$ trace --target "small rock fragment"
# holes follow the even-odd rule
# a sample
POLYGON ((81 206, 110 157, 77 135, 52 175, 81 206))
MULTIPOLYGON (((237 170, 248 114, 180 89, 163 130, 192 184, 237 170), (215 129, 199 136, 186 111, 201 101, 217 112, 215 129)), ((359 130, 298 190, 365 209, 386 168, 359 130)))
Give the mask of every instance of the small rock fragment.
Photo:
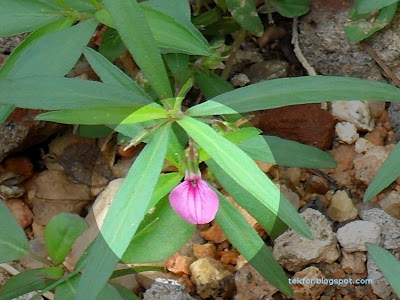
POLYGON ((400 219, 400 193, 396 191, 391 191, 389 194, 379 201, 379 204, 384 211, 393 217, 400 219))
POLYGON ((360 217, 364 220, 372 222, 379 225, 381 229, 382 236, 383 242, 382 246, 386 249, 395 249, 400 247, 400 220, 395 219, 382 210, 377 208, 362 210, 359 213, 360 217))
POLYGON ((391 289, 388 282, 382 273, 373 261, 369 255, 368 256, 367 265, 368 279, 372 279, 372 281, 371 286, 374 293, 375 294, 383 299, 390 299, 389 297, 391 293, 391 289))
POLYGON ((322 281, 326 279, 319 269, 315 267, 308 267, 294 274, 292 278, 292 282, 293 295, 294 299, 299 300, 315 300, 319 299, 319 297, 324 291, 328 284, 322 281), (317 282, 318 279, 322 282, 317 282))
POLYGON ((365 139, 372 143, 374 145, 379 146, 383 146, 385 143, 385 139, 388 133, 387 129, 385 127, 379 126, 381 127, 376 127, 374 130, 370 132, 365 135, 365 139))
POLYGON ((21 200, 19 199, 9 199, 3 201, 7 206, 10 211, 14 217, 23 229, 27 228, 28 227, 32 224, 33 220, 33 214, 29 207, 21 200))
POLYGON ((287 77, 288 73, 289 66, 286 61, 274 60, 270 60, 266 61, 262 61, 254 64, 243 70, 243 73, 247 76, 251 83, 256 83, 261 81, 287 77))
POLYGON ((361 157, 355 159, 354 162, 355 178, 363 182, 364 184, 369 185, 372 181, 379 168, 380 168, 388 156, 394 145, 388 145, 386 146, 375 146, 368 151, 361 157))
POLYGON ((214 259, 210 258, 201 258, 190 265, 190 269, 192 273, 191 279, 195 284, 197 293, 204 298, 213 297, 215 298, 222 295, 225 291, 229 290, 233 282, 232 272, 227 270, 225 266, 220 262, 214 259))
POLYGON ((168 260, 166 264, 166 268, 171 272, 175 274, 180 275, 186 274, 190 275, 190 265, 193 263, 194 259, 190 257, 181 255, 178 252, 168 259, 168 260))
POLYGON ((232 85, 236 87, 242 87, 249 83, 250 81, 246 74, 240 73, 235 75, 234 75, 232 79, 231 80, 232 85))
POLYGON ((330 205, 328 209, 328 216, 335 221, 342 222, 357 218, 358 212, 352 201, 348 195, 345 191, 338 190, 333 196, 331 200, 330 205))
POLYGON ((150 288, 146 290, 146 291, 143 295, 143 300, 196 300, 188 294, 185 290, 184 286, 183 286, 176 281, 169 279, 157 278, 150 288))
POLYGON ((339 171, 337 172, 342 172, 346 170, 352 169, 355 154, 353 150, 354 146, 352 145, 340 144, 338 145, 333 147, 332 151, 332 155, 338 164, 338 166, 335 170, 339 171))
POLYGON ((370 110, 371 116, 374 118, 378 117, 385 111, 386 103, 382 101, 368 101, 368 105, 370 110))
POLYGON ((374 121, 371 116, 368 104, 366 102, 358 101, 336 101, 332 103, 332 115, 336 117, 340 120, 349 122, 355 125, 358 129, 372 131, 374 127, 374 121))
POLYGON ((374 147, 374 144, 373 144, 364 138, 358 138, 355 144, 354 150, 358 153, 364 153, 368 151, 369 150, 374 147))
POLYGON ((26 157, 11 157, 6 159, 4 163, 5 167, 5 169, 19 175, 24 177, 25 178, 31 177, 33 174, 33 166, 29 159, 26 157))
POLYGON ((310 240, 302 236, 301 236, 291 229, 288 230, 281 235, 275 240, 275 244, 273 250, 273 255, 278 262, 289 271, 299 271, 304 267, 312 263, 324 262, 331 263, 335 261, 339 256, 339 252, 337 248, 337 241, 336 236, 333 232, 326 218, 319 211, 312 209, 307 209, 300 214, 309 227, 315 240, 310 240))
POLYGON ((201 237, 205 239, 214 243, 221 243, 227 239, 225 235, 222 230, 217 223, 215 223, 208 229, 200 232, 201 237))
POLYGON ((380 227, 376 224, 372 222, 358 220, 347 224, 337 230, 337 237, 340 244, 343 249, 348 252, 362 251, 366 251, 365 245, 363 244, 367 242, 372 243, 379 245, 381 241, 381 231, 380 227))
POLYGON ((250 264, 246 264, 236 272, 235 277, 235 282, 237 290, 237 293, 234 299, 235 300, 265 299, 272 297, 278 290, 278 289, 271 284, 256 271, 250 264))
POLYGON ((199 259, 200 258, 208 257, 212 258, 216 258, 217 251, 215 245, 210 243, 209 243, 201 245, 199 244, 197 244, 193 245, 193 252, 195 257, 199 259))
POLYGON ((359 134, 357 133, 357 129, 354 124, 347 122, 338 122, 335 127, 335 130, 340 140, 346 143, 351 144, 355 142, 359 137, 359 134))
POLYGON ((262 55, 260 53, 252 51, 246 51, 239 49, 235 54, 235 58, 234 62, 235 64, 240 63, 245 61, 253 63, 256 63, 264 61, 264 59, 262 55))
POLYGON ((354 252, 350 253, 342 250, 341 266, 344 271, 349 274, 360 273, 364 273, 366 270, 366 266, 365 264, 366 260, 366 256, 364 252, 354 252))
POLYGON ((236 250, 225 250, 220 252, 219 251, 220 260, 222 263, 232 265, 236 265, 239 254, 240 253, 236 250))

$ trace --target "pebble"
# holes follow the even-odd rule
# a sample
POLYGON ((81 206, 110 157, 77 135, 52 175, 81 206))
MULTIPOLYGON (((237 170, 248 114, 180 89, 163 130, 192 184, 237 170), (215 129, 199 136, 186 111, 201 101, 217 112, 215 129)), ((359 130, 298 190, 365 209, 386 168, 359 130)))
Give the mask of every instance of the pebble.
POLYGON ((194 259, 193 258, 175 253, 177 254, 175 254, 169 258, 166 264, 166 268, 171 272, 175 274, 180 275, 186 274, 189 275, 191 274, 189 266, 193 263, 194 259))
POLYGON ((190 268, 192 275, 191 279, 196 286, 196 290, 199 295, 204 298, 213 297, 215 298, 222 295, 225 292, 231 289, 233 282, 232 272, 228 270, 225 265, 218 261, 214 259, 210 258, 201 258, 190 265, 190 268))
POLYGON ((247 77, 248 76, 242 73, 240 73, 235 75, 234 75, 231 80, 231 84, 235 87, 242 87, 249 83, 250 81, 251 80, 247 77))
POLYGON ((311 266, 300 271, 294 274, 291 280, 299 280, 303 281, 304 278, 304 283, 298 283, 292 284, 293 298, 297 300, 317 300, 324 291, 328 284, 326 283, 319 283, 315 282, 316 279, 323 280, 327 279, 325 277, 317 267, 311 266), (306 282, 309 281, 309 283, 306 282))
POLYGON ((331 200, 330 205, 328 209, 328 215, 331 219, 335 221, 342 222, 354 219, 358 216, 358 212, 352 201, 346 192, 339 190, 333 196, 331 200))
POLYGON ((383 299, 390 299, 389 295, 390 296, 392 292, 388 282, 379 269, 373 261, 369 255, 368 254, 367 261, 367 265, 368 279, 372 279, 372 281, 371 286, 374 293, 375 294, 383 299))
POLYGON ((388 112, 389 117, 389 121, 394 130, 396 134, 397 140, 398 142, 400 139, 400 103, 396 102, 392 102, 389 107, 388 112))
POLYGON ((216 246, 213 244, 209 243, 201 245, 202 244, 194 244, 193 247, 193 251, 194 255, 197 259, 206 257, 215 258, 216 258, 217 253, 216 246))
POLYGON ((364 138, 358 138, 355 144, 354 151, 358 153, 364 153, 368 151, 369 150, 374 147, 374 143, 373 145, 371 142, 364 138))
POLYGON ((362 210, 358 213, 362 219, 367 221, 372 222, 380 226, 383 241, 382 246, 386 249, 395 249, 400 247, 400 221, 394 218, 382 210, 377 208, 368 209, 362 210))
POLYGON ((374 127, 374 121, 371 116, 368 104, 366 102, 358 101, 336 101, 332 103, 332 115, 342 121, 346 121, 351 123, 355 125, 355 127, 361 130, 365 130, 372 131, 374 127))
POLYGON ((351 252, 342 251, 341 266, 344 271, 349 274, 360 273, 364 273, 366 270, 366 266, 365 264, 366 260, 366 256, 364 252, 351 252))
POLYGON ((354 143, 359 137, 359 134, 357 133, 357 129, 354 124, 353 124, 349 122, 338 122, 335 127, 336 134, 337 134, 340 140, 341 141, 350 144, 354 143))
POLYGON ((380 227, 376 224, 372 222, 358 220, 347 224, 337 230, 337 237, 340 245, 345 251, 349 252, 362 251, 366 251, 365 245, 363 244, 367 242, 379 245, 381 241, 381 231, 380 227))
POLYGON ((28 227, 32 224, 33 220, 33 214, 29 207, 21 200, 19 199, 8 199, 3 201, 3 203, 7 205, 8 208, 21 227, 24 229, 28 227))
POLYGON ((392 191, 382 199, 379 202, 379 204, 384 211, 388 214, 395 218, 400 219, 400 193, 396 191, 392 191))
POLYGON ((185 290, 184 286, 183 286, 176 281, 169 279, 157 278, 150 288, 146 290, 146 291, 143 295, 143 300, 196 300, 188 294, 185 290))
POLYGON ((276 260, 285 268, 290 271, 299 271, 306 266, 312 263, 324 262, 331 263, 335 261, 339 256, 339 252, 337 248, 337 240, 336 236, 324 215, 322 215, 319 211, 312 209, 307 209, 300 214, 309 227, 313 235, 314 240, 310 240, 296 233, 294 230, 290 229, 286 231, 276 239, 273 250, 273 254, 276 260))
POLYGON ((373 145, 382 146, 385 144, 385 139, 388 133, 387 129, 385 127, 379 126, 381 127, 377 127, 372 131, 370 132, 365 135, 365 139, 372 143, 373 145))
POLYGON ((388 156, 392 149, 394 145, 389 145, 385 146, 375 146, 369 150, 362 156, 358 158, 354 159, 354 164, 355 178, 361 181, 366 185, 370 185, 378 170, 382 165, 388 156))
POLYGON ((270 60, 266 61, 262 61, 251 65, 243 70, 243 73, 247 76, 251 83, 257 83, 262 81, 286 77, 288 76, 289 65, 286 61, 274 60, 270 60))
POLYGON ((368 101, 368 105, 370 110, 371 116, 371 117, 376 118, 380 116, 385 110, 386 106, 386 103, 383 101, 368 101))
POLYGON ((334 146, 332 151, 332 155, 333 157, 336 161, 338 165, 338 167, 334 170, 341 173, 344 172, 342 171, 348 170, 353 168, 353 163, 355 155, 354 150, 354 145, 339 144, 335 146, 334 146))
POLYGON ((235 282, 237 290, 237 293, 233 300, 241 300, 262 299, 266 299, 271 297, 279 290, 271 284, 254 269, 250 264, 246 264, 235 273, 235 282))
POLYGON ((214 243, 221 243, 227 239, 225 235, 222 230, 217 223, 215 223, 208 229, 200 232, 201 237, 208 241, 210 241, 214 243))
POLYGON ((264 59, 262 55, 260 53, 252 51, 246 51, 239 49, 237 52, 236 50, 234 62, 235 64, 240 63, 245 61, 253 63, 258 63, 264 61, 264 59))

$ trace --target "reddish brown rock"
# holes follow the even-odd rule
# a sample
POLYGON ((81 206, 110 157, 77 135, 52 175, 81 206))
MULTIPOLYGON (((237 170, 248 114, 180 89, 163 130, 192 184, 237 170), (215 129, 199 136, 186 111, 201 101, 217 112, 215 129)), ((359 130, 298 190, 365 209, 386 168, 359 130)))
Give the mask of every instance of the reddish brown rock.
POLYGON ((305 104, 303 105, 295 105, 267 110, 263 112, 256 113, 256 117, 253 122, 254 126, 260 128, 266 134, 272 135, 306 144, 315 146, 321 149, 328 149, 332 144, 334 133, 335 121, 330 113, 320 108, 320 104, 305 104))
POLYGON ((201 237, 205 239, 214 243, 221 243, 227 239, 221 228, 220 228, 218 224, 214 223, 210 228, 200 233, 201 237))
POLYGON ((33 214, 31 210, 29 208, 22 200, 18 199, 9 199, 2 201, 5 203, 12 214, 18 222, 22 228, 26 228, 32 224, 33 220, 33 214))
POLYGON ((190 266, 193 262, 193 258, 187 256, 183 256, 178 253, 176 253, 167 261, 166 268, 171 272, 178 275, 186 274, 190 275, 191 273, 189 268, 190 266))
POLYGON ((199 259, 200 258, 208 257, 212 258, 216 258, 217 251, 215 245, 210 243, 207 243, 207 244, 200 245, 202 244, 197 244, 193 245, 193 252, 195 257, 199 259))

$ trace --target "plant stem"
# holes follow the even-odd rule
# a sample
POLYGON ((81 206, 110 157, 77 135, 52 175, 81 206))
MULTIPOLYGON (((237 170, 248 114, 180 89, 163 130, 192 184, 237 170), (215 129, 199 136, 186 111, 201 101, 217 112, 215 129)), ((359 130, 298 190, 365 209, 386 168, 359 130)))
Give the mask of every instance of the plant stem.
POLYGON ((241 43, 243 42, 246 35, 246 31, 245 29, 241 29, 235 38, 234 42, 232 46, 232 49, 227 61, 226 60, 226 64, 221 76, 224 80, 227 80, 229 73, 233 65, 233 62, 237 51, 240 47, 241 43))

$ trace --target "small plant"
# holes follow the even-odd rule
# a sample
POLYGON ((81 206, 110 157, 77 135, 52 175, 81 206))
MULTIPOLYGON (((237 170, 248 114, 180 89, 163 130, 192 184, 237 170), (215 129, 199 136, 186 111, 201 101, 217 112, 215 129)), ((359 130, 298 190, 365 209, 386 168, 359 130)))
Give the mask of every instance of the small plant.
MULTIPOLYGON (((310 231, 301 217, 268 177, 260 170, 254 160, 288 166, 311 168, 332 168, 337 164, 327 153, 312 147, 274 137, 260 135, 260 131, 243 121, 246 113, 289 105, 340 100, 367 100, 400 101, 400 90, 384 83, 349 78, 316 76, 270 80, 235 90, 224 80, 208 70, 223 59, 228 49, 222 45, 212 47, 192 23, 188 1, 169 0, 152 0, 140 3, 123 0, 85 1, 81 0, 19 0, 1 0, 0 5, 0 37, 33 31, 28 37, 10 56, 0 71, 0 119, 4 120, 14 107, 49 110, 36 119, 85 126, 95 137, 98 133, 98 124, 119 133, 120 140, 129 140, 129 147, 145 141, 145 146, 133 164, 110 208, 100 232, 71 273, 67 274, 58 266, 65 258, 74 240, 84 230, 84 223, 71 216, 59 215, 46 226, 46 245, 55 268, 25 271, 11 280, 1 289, 0 300, 34 290, 46 291, 55 289, 56 299, 92 300, 98 298, 99 293, 107 293, 109 299, 123 299, 128 291, 106 283, 111 278, 122 274, 113 271, 118 262, 133 263, 150 263, 165 259, 180 249, 193 233, 196 223, 209 222, 214 218, 233 245, 257 271, 285 294, 291 295, 291 288, 283 271, 264 242, 236 208, 211 183, 215 181, 258 221, 271 237, 275 237, 289 226, 305 237, 312 238, 310 231), (127 47, 144 76, 140 82, 134 81, 111 62, 127 47), (95 82, 63 77, 83 54, 102 82, 95 82), (181 105, 194 83, 199 85, 207 101, 187 109, 181 105), (109 25, 98 52, 86 46, 99 23, 109 25), (178 171, 159 176, 166 162, 178 171), (41 283, 22 290, 15 288, 23 282, 37 282, 41 283), (200 165, 211 175, 208 182, 201 178, 200 165)), ((263 29, 252 1, 219 1, 216 7, 218 20, 205 25, 200 22, 210 10, 197 16, 198 26, 204 29, 225 19, 222 12, 229 11, 236 27, 240 26, 256 35, 260 35, 263 29)), ((29 253, 26 237, 4 206, 0 204, 1 222, 11 230, 0 233, 0 263, 18 259, 29 253)), ((282 14, 292 1, 272 1, 282 14)), ((293 15, 304 13, 309 9, 309 1, 299 1, 301 9, 293 15)), ((137 272, 143 269, 128 269, 121 273, 137 272)))

